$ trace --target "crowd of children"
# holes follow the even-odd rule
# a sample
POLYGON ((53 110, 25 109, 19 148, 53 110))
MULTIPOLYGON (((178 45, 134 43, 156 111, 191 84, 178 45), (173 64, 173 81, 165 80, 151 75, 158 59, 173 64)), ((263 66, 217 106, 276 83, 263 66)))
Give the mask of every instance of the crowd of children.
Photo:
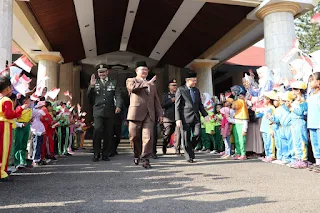
MULTIPOLYGON (((263 106, 256 110, 253 116, 257 119, 261 118, 260 132, 264 145, 264 152, 265 156, 260 158, 264 162, 274 163, 288 166, 297 169, 308 168, 313 171, 320 172, 320 121, 319 117, 320 113, 320 72, 315 72, 310 75, 308 83, 301 80, 292 81, 290 85, 272 88, 263 92, 262 96, 263 106), (312 145, 312 152, 308 152, 308 145, 312 145), (313 153, 309 156, 308 157, 308 153, 313 153)), ((210 116, 210 120, 206 121, 202 118, 202 144, 198 144, 196 149, 202 152, 212 150, 211 153, 216 153, 220 152, 222 159, 231 159, 242 160, 246 160, 246 138, 249 122, 249 118, 248 89, 238 85, 231 88, 231 93, 229 97, 218 102, 216 97, 210 98, 206 92, 202 96, 202 100, 206 110, 210 116), (235 153, 232 155, 231 141, 234 143, 235 153)))
POLYGON ((64 103, 59 101, 53 102, 45 101, 43 97, 39 97, 36 101, 32 102, 28 96, 19 95, 18 97, 13 93, 10 78, 4 74, 0 74, 0 152, 1 174, 0 182, 4 182, 9 180, 8 175, 8 166, 13 166, 17 169, 24 169, 46 164, 52 160, 57 160, 57 157, 62 155, 69 156, 73 154, 73 149, 83 149, 84 141, 84 136, 88 127, 85 123, 84 114, 75 110, 70 103, 64 103), (28 163, 28 159, 32 160, 32 164, 28 163))

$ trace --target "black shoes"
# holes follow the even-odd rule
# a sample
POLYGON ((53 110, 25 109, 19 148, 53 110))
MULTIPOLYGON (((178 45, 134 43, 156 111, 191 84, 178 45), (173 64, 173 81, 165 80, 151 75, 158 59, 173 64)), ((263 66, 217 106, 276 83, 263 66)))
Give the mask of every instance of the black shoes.
POLYGON ((109 157, 102 157, 102 161, 110 161, 109 157))
POLYGON ((96 157, 96 156, 92 158, 93 163, 94 162, 98 162, 99 161, 99 157, 96 157))
POLYGON ((194 163, 194 160, 192 159, 187 160, 188 163, 194 163))
POLYGON ((140 160, 139 158, 134 158, 134 164, 137 165, 139 164, 140 160))
POLYGON ((150 164, 149 160, 146 159, 146 161, 145 159, 142 165, 145 169, 151 169, 152 168, 150 164))
POLYGON ((116 153, 112 153, 108 156, 111 157, 115 157, 116 155, 116 153))
POLYGON ((154 159, 158 159, 158 156, 156 154, 152 154, 151 158, 152 157, 154 159))

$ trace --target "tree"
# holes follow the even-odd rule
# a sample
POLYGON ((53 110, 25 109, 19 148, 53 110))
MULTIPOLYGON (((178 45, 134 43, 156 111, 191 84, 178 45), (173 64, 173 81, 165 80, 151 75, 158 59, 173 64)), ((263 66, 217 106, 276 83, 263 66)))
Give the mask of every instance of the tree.
POLYGON ((313 10, 309 11, 297 19, 295 20, 296 30, 297 37, 300 42, 300 49, 304 52, 308 54, 309 54, 315 51, 320 50, 320 25, 311 23, 311 19, 315 13, 320 11, 320 1, 317 6, 313 10))

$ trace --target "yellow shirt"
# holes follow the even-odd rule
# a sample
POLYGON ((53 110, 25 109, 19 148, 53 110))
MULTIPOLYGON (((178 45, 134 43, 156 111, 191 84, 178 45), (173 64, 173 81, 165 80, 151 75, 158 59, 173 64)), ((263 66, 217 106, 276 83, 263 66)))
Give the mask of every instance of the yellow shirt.
POLYGON ((247 120, 249 119, 249 115, 247 106, 244 100, 240 99, 237 100, 233 102, 233 103, 235 110, 235 114, 234 118, 236 119, 243 120, 247 120))
POLYGON ((28 108, 28 109, 23 110, 21 115, 17 120, 17 122, 22 123, 26 123, 30 122, 30 121, 32 117, 32 110, 28 108))

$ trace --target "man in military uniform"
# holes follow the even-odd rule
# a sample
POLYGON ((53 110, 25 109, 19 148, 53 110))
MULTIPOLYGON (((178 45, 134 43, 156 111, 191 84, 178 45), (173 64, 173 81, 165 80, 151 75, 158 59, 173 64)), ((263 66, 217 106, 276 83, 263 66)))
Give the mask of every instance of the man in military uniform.
POLYGON ((176 153, 177 155, 180 151, 180 132, 179 128, 176 127, 175 120, 175 95, 177 88, 177 84, 176 79, 172 79, 168 84, 169 92, 168 92, 164 94, 162 106, 164 110, 163 127, 164 127, 163 132, 163 145, 162 150, 165 155, 167 151, 167 147, 169 143, 173 133, 175 133, 174 134, 176 153))
POLYGON ((121 93, 117 85, 117 81, 112 79, 108 78, 108 72, 107 65, 103 64, 99 64, 97 68, 99 79, 96 79, 94 73, 91 77, 90 84, 87 93, 88 98, 93 106, 94 128, 93 142, 94 154, 93 161, 95 162, 100 159, 101 147, 101 139, 103 138, 102 160, 106 161, 110 161, 109 157, 113 135, 113 128, 115 113, 120 113, 121 109, 122 102, 121 97, 121 93))

